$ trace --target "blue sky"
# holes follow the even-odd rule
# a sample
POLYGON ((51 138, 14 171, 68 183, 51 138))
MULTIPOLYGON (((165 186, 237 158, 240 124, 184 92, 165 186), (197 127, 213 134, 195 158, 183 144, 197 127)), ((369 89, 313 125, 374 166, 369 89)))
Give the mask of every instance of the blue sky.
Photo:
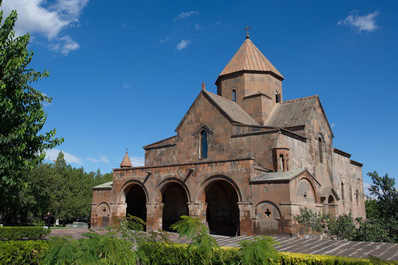
POLYGON ((370 182, 365 173, 375 170, 398 178, 398 159, 395 151, 398 147, 397 75, 398 65, 398 18, 396 14, 398 2, 394 1, 164 1, 47 0, 3 0, 3 7, 7 14, 11 8, 19 11, 17 34, 30 32, 32 37, 30 47, 35 53, 32 65, 36 70, 50 70, 50 77, 35 84, 36 88, 54 98, 52 104, 45 107, 48 117, 45 130, 56 128, 58 136, 65 138, 65 142, 57 149, 66 152, 67 160, 75 166, 82 166, 88 171, 100 169, 104 173, 118 167, 127 147, 135 165, 143 164, 143 146, 173 135, 177 125, 201 89, 201 83, 205 82, 208 90, 215 92, 215 80, 245 39, 244 26, 251 25, 251 40, 284 76, 283 89, 285 100, 318 94, 334 131, 334 146, 352 154, 352 159, 364 163, 363 172, 365 181, 370 182))

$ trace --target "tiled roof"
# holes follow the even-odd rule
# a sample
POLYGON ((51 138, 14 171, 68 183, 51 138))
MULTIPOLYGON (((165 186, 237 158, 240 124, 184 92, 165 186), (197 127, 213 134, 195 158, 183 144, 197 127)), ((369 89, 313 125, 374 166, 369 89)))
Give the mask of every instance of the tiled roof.
POLYGON ((250 71, 267 72, 271 72, 276 75, 283 79, 285 78, 282 75, 271 63, 261 52, 253 43, 248 37, 237 52, 223 70, 220 75, 221 76, 241 71, 250 71))
POLYGON ((307 171, 304 169, 297 169, 292 171, 286 172, 274 172, 264 173, 253 178, 252 178, 250 182, 258 182, 277 181, 289 181, 291 180, 305 171, 307 171))
POLYGON ((241 124, 250 125, 260 125, 248 114, 238 105, 234 102, 225 98, 204 90, 204 94, 208 96, 213 103, 214 103, 233 121, 241 124))
POLYGON ((281 128, 292 127, 296 126, 305 125, 308 120, 309 120, 312 108, 318 99, 317 100, 318 96, 313 96, 297 99, 284 101, 276 105, 275 108, 266 122, 266 126, 278 127, 281 128))
POLYGON ((94 187, 94 189, 108 189, 112 188, 113 182, 114 181, 109 181, 111 182, 107 182, 100 185, 94 187))

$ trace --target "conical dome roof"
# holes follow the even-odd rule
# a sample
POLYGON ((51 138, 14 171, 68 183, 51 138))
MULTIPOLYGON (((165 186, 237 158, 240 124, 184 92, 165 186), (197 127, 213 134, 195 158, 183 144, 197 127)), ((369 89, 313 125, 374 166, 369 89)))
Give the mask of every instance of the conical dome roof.
POLYGON ((132 167, 132 164, 129 158, 128 153, 127 151, 120 165, 121 168, 127 168, 132 167))
POLYGON ((284 78, 283 76, 271 63, 261 52, 253 43, 250 39, 251 38, 247 38, 242 45, 230 61, 223 70, 220 75, 220 77, 226 75, 242 71, 266 72, 271 73, 278 77, 279 79, 283 80, 284 78))

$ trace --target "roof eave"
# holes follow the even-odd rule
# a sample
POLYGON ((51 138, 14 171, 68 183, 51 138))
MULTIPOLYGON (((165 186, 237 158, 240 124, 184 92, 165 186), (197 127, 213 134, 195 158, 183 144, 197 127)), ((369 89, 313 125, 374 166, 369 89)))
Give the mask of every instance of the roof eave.
POLYGON ((267 71, 249 70, 241 70, 237 71, 225 74, 220 74, 217 79, 215 83, 218 87, 218 83, 219 83, 221 78, 228 77, 241 73, 257 73, 268 74, 276 78, 281 81, 285 80, 283 79, 285 78, 281 75, 277 75, 279 74, 272 72, 274 71, 267 71))

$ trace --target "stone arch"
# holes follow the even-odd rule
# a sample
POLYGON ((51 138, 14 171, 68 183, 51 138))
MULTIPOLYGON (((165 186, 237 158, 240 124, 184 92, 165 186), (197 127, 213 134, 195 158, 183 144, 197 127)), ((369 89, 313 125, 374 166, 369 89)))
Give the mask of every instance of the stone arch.
POLYGON ((200 190, 202 202, 205 202, 206 221, 207 221, 209 228, 211 234, 216 234, 230 236, 235 236, 239 234, 240 222, 240 213, 238 203, 241 202, 242 198, 239 188, 233 180, 225 176, 215 176, 207 179, 202 185, 200 190))
POLYGON ((298 182, 296 192, 296 201, 300 203, 304 203, 313 204, 317 203, 317 198, 314 186, 313 185, 310 180, 305 177, 302 177, 298 182))
POLYGON ((209 135, 212 134, 213 134, 214 130, 212 128, 205 124, 201 124, 196 130, 193 135, 196 136, 198 136, 202 130, 208 131, 207 132, 209 135))
POLYGON ((188 204, 191 200, 189 191, 185 184, 180 179, 176 178, 168 178, 160 183, 158 186, 158 196, 157 200, 162 202, 162 229, 166 231, 171 231, 170 226, 180 220, 181 215, 189 215, 189 211, 188 204))
POLYGON ((254 226, 254 230, 256 234, 262 234, 277 233, 279 228, 279 224, 281 217, 281 213, 279 207, 271 201, 265 200, 258 203, 255 208, 254 213, 254 220, 255 218, 254 226))
POLYGON ((152 202, 156 203, 157 202, 161 202, 162 200, 162 190, 164 190, 165 186, 169 185, 171 183, 177 183, 182 186, 184 190, 186 193, 188 200, 188 202, 191 202, 191 194, 189 189, 184 182, 180 179, 176 177, 168 177, 159 183, 156 188, 156 197, 155 195, 152 199, 152 202))
POLYGON ((98 206, 96 210, 97 220, 98 226, 103 227, 108 226, 110 219, 111 213, 109 204, 106 202, 101 202, 98 206))
POLYGON ((316 140, 319 140, 320 137, 322 141, 322 143, 325 143, 325 137, 323 133, 322 132, 318 132, 316 136, 316 140))
POLYGON ((126 182, 125 182, 121 188, 120 189, 118 197, 118 202, 121 203, 125 203, 126 201, 126 195, 129 190, 133 185, 137 185, 141 187, 145 193, 146 201, 149 202, 149 196, 146 188, 144 184, 138 180, 130 180, 126 182))
POLYGON ((119 202, 125 204, 125 217, 130 215, 135 216, 140 218, 146 222, 147 220, 147 210, 148 194, 146 189, 144 185, 140 181, 136 180, 132 180, 127 182, 122 186, 121 191, 119 195, 119 202))
POLYGON ((216 175, 206 179, 206 180, 202 182, 198 190, 196 197, 196 201, 206 202, 205 201, 205 193, 204 191, 205 189, 210 183, 221 180, 228 182, 235 190, 238 196, 238 202, 242 202, 242 195, 239 186, 230 178, 226 176, 222 175, 216 175))
POLYGON ((329 195, 328 200, 328 212, 327 212, 331 217, 335 217, 337 215, 336 211, 337 209, 335 208, 337 208, 335 203, 335 199, 333 195, 329 195))
POLYGON ((96 213, 100 216, 109 216, 110 214, 110 208, 108 203, 106 202, 101 202, 98 206, 96 210, 96 213))

